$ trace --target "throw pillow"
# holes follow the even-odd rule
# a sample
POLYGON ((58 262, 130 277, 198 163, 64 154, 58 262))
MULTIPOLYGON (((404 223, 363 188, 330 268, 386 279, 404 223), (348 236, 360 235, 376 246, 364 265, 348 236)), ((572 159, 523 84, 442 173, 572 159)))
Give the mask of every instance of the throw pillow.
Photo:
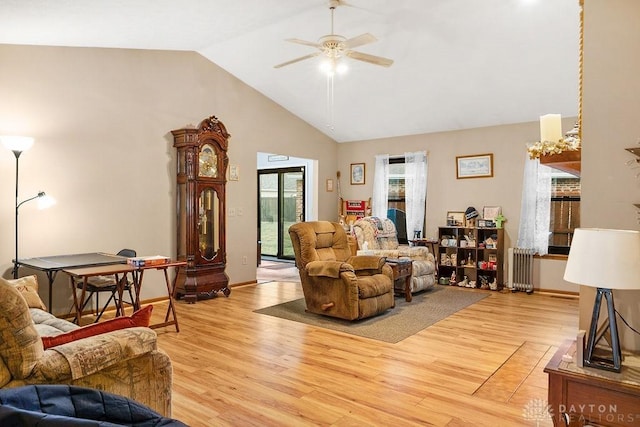
POLYGON ((22 380, 29 377, 37 363, 43 354, 43 348, 41 340, 30 315, 28 306, 20 292, 5 280, 0 280, 0 355, 9 371, 13 380, 22 380))
POLYGON ((46 311, 47 307, 41 299, 38 292, 38 285, 37 276, 31 275, 32 276, 27 276, 16 279, 4 279, 0 278, 0 280, 4 280, 16 288, 26 301, 29 308, 38 308, 46 311))
POLYGON ((149 327, 153 305, 149 305, 126 317, 117 317, 103 322, 91 324, 77 329, 54 336, 42 337, 42 341, 45 350, 49 348, 57 346, 81 339, 117 330, 134 327, 149 327))

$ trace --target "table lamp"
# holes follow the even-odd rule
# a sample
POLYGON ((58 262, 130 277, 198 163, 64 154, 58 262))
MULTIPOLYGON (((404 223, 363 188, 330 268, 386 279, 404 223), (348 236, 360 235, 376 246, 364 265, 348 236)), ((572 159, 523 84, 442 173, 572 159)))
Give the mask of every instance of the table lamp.
POLYGON ((629 230, 579 228, 575 230, 564 275, 565 280, 578 284, 597 288, 590 328, 584 355, 584 366, 617 372, 621 371, 621 351, 612 289, 629 290, 640 290, 640 232, 629 230), (598 342, 604 338, 609 342, 612 358, 594 354, 598 342), (597 327, 603 297, 605 298, 608 316, 601 327, 597 327))

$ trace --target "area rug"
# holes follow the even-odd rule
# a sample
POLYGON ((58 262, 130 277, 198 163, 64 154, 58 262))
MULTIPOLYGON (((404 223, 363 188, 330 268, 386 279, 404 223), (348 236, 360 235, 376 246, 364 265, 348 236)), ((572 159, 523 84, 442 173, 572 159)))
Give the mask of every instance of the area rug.
POLYGON ((489 295, 489 291, 475 291, 456 287, 436 285, 432 290, 414 294, 412 302, 408 302, 402 297, 396 297, 396 307, 378 316, 358 321, 347 321, 306 312, 304 299, 299 299, 256 310, 254 312, 325 328, 368 338, 392 343, 396 343, 428 327, 462 309, 481 300, 489 295))

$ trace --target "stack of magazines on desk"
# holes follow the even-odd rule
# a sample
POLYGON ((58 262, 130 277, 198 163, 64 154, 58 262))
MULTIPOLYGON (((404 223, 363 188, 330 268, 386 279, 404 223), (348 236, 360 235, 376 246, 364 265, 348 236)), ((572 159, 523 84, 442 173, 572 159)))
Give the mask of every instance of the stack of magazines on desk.
POLYGON ((135 267, 147 267, 167 264, 170 263, 170 258, 165 256, 155 255, 157 256, 149 256, 128 258, 127 263, 135 267))

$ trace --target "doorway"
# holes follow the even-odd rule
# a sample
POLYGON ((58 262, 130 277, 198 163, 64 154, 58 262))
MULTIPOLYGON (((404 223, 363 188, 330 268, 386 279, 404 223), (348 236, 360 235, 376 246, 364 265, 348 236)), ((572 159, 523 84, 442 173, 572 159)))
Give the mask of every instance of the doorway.
POLYGON ((305 220, 305 166, 285 168, 258 170, 258 236, 260 243, 260 255, 279 259, 294 260, 294 253, 288 231, 290 225, 305 220))

